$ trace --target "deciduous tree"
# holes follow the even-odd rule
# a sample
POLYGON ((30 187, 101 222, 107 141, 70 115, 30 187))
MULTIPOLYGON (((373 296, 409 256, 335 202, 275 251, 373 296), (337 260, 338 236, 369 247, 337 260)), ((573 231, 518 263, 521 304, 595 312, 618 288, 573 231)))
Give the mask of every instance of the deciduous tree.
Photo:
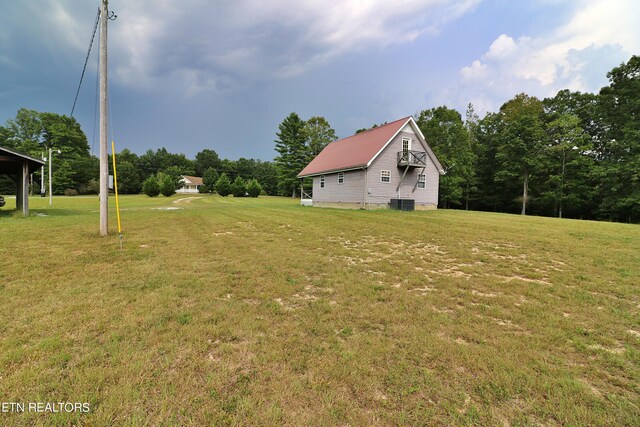
POLYGON ((440 178, 440 188, 439 192, 440 204, 446 208, 452 204, 461 206, 463 202, 475 175, 474 167, 474 155, 469 140, 469 135, 463 123, 460 114, 456 111, 443 106, 422 111, 416 121, 419 127, 439 160, 447 170, 447 174, 440 178))
POLYGON ((215 190, 215 184, 219 177, 219 175, 216 169, 210 167, 204 171, 203 176, 203 184, 200 188, 200 193, 213 193, 215 190))
POLYGON ((306 146, 307 144, 307 154, 308 158, 307 161, 311 161, 316 156, 330 143, 338 139, 334 129, 333 129, 325 118, 320 116, 313 116, 306 121, 304 127, 304 132, 307 139, 306 146))
POLYGON ((196 154, 194 164, 194 172, 196 176, 200 177, 204 177, 204 173, 207 169, 212 168, 219 171, 221 165, 221 161, 218 155, 214 150, 210 149, 204 149, 196 154))
POLYGON ((614 68, 607 74, 610 83, 600 91, 601 110, 605 124, 602 159, 603 165, 602 177, 605 188, 601 208, 601 212, 613 219, 632 222, 640 221, 640 56, 632 56, 628 62, 614 68))
POLYGON ((496 181, 504 183, 518 179, 521 183, 521 214, 525 216, 527 204, 529 200, 530 181, 533 175, 540 172, 540 164, 544 149, 545 135, 541 117, 543 113, 542 102, 536 98, 523 93, 515 96, 512 100, 508 101, 500 108, 499 145, 496 155, 499 165, 499 170, 496 174, 496 181))

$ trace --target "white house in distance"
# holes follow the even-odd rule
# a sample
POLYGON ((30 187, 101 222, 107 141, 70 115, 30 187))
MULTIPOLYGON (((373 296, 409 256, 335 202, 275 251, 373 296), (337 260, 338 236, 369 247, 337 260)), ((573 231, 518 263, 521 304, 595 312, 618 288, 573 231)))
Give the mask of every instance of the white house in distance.
POLYGON ((298 174, 298 178, 313 178, 312 206, 347 208, 372 209, 393 207, 405 210, 420 209, 436 209, 438 200, 439 176, 444 174, 443 168, 428 144, 413 118, 409 116, 331 143, 319 154, 298 174))
POLYGON ((177 188, 176 193, 183 194, 188 194, 199 193, 199 187, 203 184, 203 180, 201 177, 187 176, 182 176, 179 182, 183 185, 178 189, 177 188))

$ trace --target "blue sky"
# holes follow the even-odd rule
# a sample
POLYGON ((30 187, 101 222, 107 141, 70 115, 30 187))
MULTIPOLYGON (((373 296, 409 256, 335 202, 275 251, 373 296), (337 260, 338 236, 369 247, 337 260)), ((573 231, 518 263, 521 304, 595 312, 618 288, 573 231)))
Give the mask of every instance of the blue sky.
MULTIPOLYGON (((606 72, 640 52, 640 4, 635 0, 516 0, 344 0, 340 1, 256 0, 219 1, 201 0, 110 0, 109 6, 119 17, 109 23, 109 68, 112 134, 119 150, 126 147, 140 154, 160 147, 192 157, 206 147, 227 158, 251 157, 271 161, 278 124, 293 110, 305 119, 315 115, 325 116, 341 138, 351 135, 356 129, 414 114, 443 104, 463 112, 470 101, 482 117, 521 91, 540 97, 553 96, 560 88, 596 92, 607 83, 606 72)), ((100 0, 23 0, 0 4, 0 123, 13 118, 20 107, 69 115, 100 0)), ((95 121, 97 48, 95 44, 75 114, 97 155, 97 128, 95 121)))

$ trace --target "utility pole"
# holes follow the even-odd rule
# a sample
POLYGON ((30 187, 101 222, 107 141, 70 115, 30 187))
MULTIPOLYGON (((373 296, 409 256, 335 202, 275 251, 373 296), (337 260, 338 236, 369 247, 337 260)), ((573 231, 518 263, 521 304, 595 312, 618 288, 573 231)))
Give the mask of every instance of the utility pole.
POLYGON ((49 176, 48 180, 49 188, 49 205, 51 208, 52 204, 52 149, 50 145, 49 150, 49 154, 48 163, 49 169, 48 167, 49 176))
POLYGON ((100 29, 100 45, 99 66, 100 80, 99 85, 100 89, 100 93, 99 97, 100 101, 100 139, 100 195, 99 199, 100 203, 100 235, 105 237, 108 233, 108 164, 107 151, 108 129, 107 113, 108 109, 107 98, 107 24, 109 19, 108 14, 108 0, 101 0, 100 29))
MULTIPOLYGON (((41 183, 40 187, 41 197, 45 197, 45 190, 46 192, 44 185, 44 163, 43 166, 41 168, 41 183)), ((44 153, 42 153, 42 160, 44 160, 46 159, 44 153)))

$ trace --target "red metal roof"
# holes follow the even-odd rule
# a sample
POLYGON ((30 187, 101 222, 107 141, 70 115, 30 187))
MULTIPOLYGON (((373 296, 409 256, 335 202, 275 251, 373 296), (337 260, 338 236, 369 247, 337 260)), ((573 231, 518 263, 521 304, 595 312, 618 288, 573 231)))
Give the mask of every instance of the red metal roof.
POLYGON ((406 124, 410 117, 406 117, 390 123, 359 133, 349 137, 332 142, 305 167, 297 176, 302 177, 343 170, 354 169, 366 166, 395 134, 406 124))

